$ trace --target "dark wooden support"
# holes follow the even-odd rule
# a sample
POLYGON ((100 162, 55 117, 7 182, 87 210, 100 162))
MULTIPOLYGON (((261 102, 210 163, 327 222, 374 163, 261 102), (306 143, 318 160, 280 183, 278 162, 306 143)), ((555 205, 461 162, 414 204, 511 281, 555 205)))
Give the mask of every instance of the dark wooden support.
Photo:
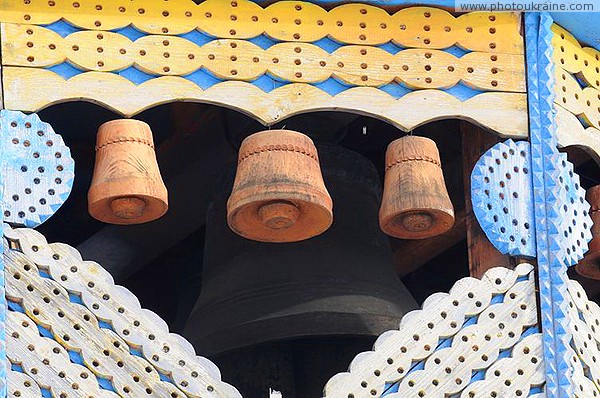
POLYGON ((461 130, 463 153, 463 166, 464 174, 463 178, 465 193, 465 205, 466 213, 465 220, 467 236, 470 276, 480 278, 488 269, 499 266, 510 268, 514 268, 516 264, 515 259, 500 253, 489 241, 480 226, 473 212, 470 193, 471 189, 470 177, 472 169, 482 154, 502 139, 486 131, 479 127, 467 122, 461 122, 461 130))

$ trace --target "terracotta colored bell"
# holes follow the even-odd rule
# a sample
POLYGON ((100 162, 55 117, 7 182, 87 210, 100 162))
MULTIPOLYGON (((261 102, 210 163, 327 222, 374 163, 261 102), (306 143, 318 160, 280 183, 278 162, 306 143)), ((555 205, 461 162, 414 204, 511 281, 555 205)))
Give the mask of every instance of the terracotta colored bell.
POLYGON ((593 221, 592 232, 593 239, 589 243, 589 249, 585 256, 576 266, 576 271, 581 275, 591 279, 600 280, 600 184, 587 190, 586 199, 591 204, 590 215, 593 221))
POLYGON ((267 242, 292 242, 304 240, 320 234, 329 228, 333 219, 331 198, 324 185, 316 149, 311 139, 303 134, 287 130, 268 130, 251 135, 242 142, 239 152, 237 170, 233 188, 227 204, 227 219, 230 228, 239 235, 252 240, 267 242))
POLYGON ((387 234, 394 237, 404 239, 421 239, 436 236, 449 230, 454 225, 454 211, 444 181, 438 150, 434 141, 424 137, 406 136, 392 142, 387 148, 386 157, 386 170, 383 197, 379 215, 380 228, 387 234))
POLYGON ((91 185, 88 195, 88 208, 91 215, 101 221, 113 224, 137 224, 152 221, 162 216, 168 209, 167 190, 161 178, 154 150, 153 139, 150 128, 145 122, 129 119, 108 121, 99 127, 97 138, 95 167, 91 185))

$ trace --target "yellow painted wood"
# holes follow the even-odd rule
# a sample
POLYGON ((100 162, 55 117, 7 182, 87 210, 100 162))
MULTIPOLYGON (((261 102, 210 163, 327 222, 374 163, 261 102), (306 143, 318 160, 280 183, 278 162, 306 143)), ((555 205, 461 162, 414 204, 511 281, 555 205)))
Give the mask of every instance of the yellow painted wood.
POLYGON ((152 34, 182 34, 196 29, 218 38, 242 39, 254 37, 264 33, 278 40, 311 42, 327 36, 346 44, 375 45, 392 41, 407 47, 441 49, 457 44, 469 50, 523 54, 523 42, 520 32, 520 19, 517 13, 468 13, 457 18, 446 11, 429 7, 412 7, 401 10, 392 15, 382 8, 361 4, 344 4, 327 11, 314 4, 298 1, 281 1, 264 8, 249 0, 208 0, 197 5, 191 0, 173 0, 166 2, 154 2, 138 0, 106 0, 95 2, 79 0, 4 0, 0 5, 0 21, 4 22, 40 25, 47 24, 63 19, 81 28, 92 30, 112 30, 132 24, 141 31, 152 34))
POLYGON ((165 76, 150 80, 137 86, 121 76, 100 72, 85 72, 67 80, 48 70, 19 67, 7 67, 3 69, 7 108, 28 111, 37 111, 52 104, 81 99, 98 103, 129 117, 157 104, 181 100, 210 103, 233 108, 252 115, 265 124, 271 124, 298 113, 320 110, 342 110, 371 115, 388 121, 403 130, 407 131, 433 120, 448 118, 461 118, 488 127, 504 137, 527 138, 527 109, 526 94, 493 92, 483 93, 463 102, 449 94, 438 90, 423 90, 412 92, 398 99, 376 88, 368 87, 351 88, 333 97, 316 87, 301 83, 289 84, 267 93, 248 82, 230 81, 217 84, 206 90, 183 78, 174 76, 165 76), (53 87, 49 91, 41 88, 53 87))
POLYGON ((552 29, 554 34, 552 41, 554 48, 553 56, 556 64, 555 73, 555 99, 557 131, 559 136, 559 145, 564 146, 575 145, 584 148, 600 163, 600 52, 592 48, 584 47, 567 31, 554 23, 552 29), (584 85, 583 89, 581 81, 584 85))
POLYGON ((288 42, 277 44, 265 50, 249 41, 230 39, 216 39, 200 47, 185 38, 162 35, 151 35, 142 37, 134 42, 126 37, 113 32, 95 31, 84 31, 73 33, 64 39, 48 29, 31 25, 4 24, 4 65, 46 67, 67 61, 83 71, 118 71, 133 65, 147 73, 161 76, 174 75, 185 76, 203 67, 220 79, 251 81, 267 73, 285 81, 305 83, 319 83, 333 76, 348 85, 378 87, 396 80, 414 89, 449 88, 462 81, 473 88, 488 91, 525 92, 524 60, 521 55, 481 52, 471 52, 460 58, 439 50, 415 49, 404 50, 394 55, 378 47, 351 45, 341 47, 331 54, 313 44, 288 42))
POLYGON ((600 128, 600 91, 592 87, 586 87, 582 89, 577 80, 567 70, 557 67, 556 70, 556 81, 555 88, 556 92, 555 103, 572 113, 580 117, 585 126, 590 127, 600 128))
POLYGON ((32 25, 2 24, 0 35, 2 38, 2 65, 19 65, 35 67, 49 67, 64 62, 67 57, 65 50, 66 44, 61 36, 54 32, 48 29, 32 25))
POLYGON ((600 90, 600 51, 589 47, 582 47, 578 41, 567 31, 558 25, 554 24, 552 28, 554 35, 552 41, 554 48, 554 58, 557 65, 572 74, 578 74, 587 85, 596 89, 600 90))
POLYGON ((313 42, 328 36, 331 32, 333 28, 332 23, 332 19, 327 11, 317 5, 305 2, 295 1, 280 1, 273 4, 266 9, 263 17, 265 26, 264 32, 275 40, 286 41, 296 41, 313 42))

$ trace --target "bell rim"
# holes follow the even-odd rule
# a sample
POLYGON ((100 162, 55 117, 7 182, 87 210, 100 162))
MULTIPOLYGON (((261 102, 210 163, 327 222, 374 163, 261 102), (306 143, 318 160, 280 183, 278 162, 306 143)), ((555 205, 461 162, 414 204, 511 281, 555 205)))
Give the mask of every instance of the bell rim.
POLYGON ((274 193, 266 193, 244 195, 244 189, 231 195, 227 203, 227 223, 232 231, 245 238, 262 242, 275 243, 282 243, 302 241, 320 235, 330 228, 333 222, 333 203, 327 191, 314 190, 298 196, 298 191, 291 190, 281 191, 274 193), (297 206, 300 213, 298 219, 293 226, 280 230, 273 230, 261 224, 258 219, 258 211, 261 206, 278 201, 290 202, 297 206), (239 228, 240 225, 247 225, 249 228, 239 228))
POLYGON ((386 234, 392 237, 400 239, 411 239, 411 240, 431 238, 448 232, 455 225, 455 218, 453 209, 411 208, 413 209, 390 214, 383 216, 380 212, 379 221, 381 230, 386 234), (398 224, 394 222, 397 218, 416 213, 425 213, 433 216, 433 223, 434 227, 423 231, 416 232, 412 232, 396 226, 398 224))
POLYGON ((168 210, 168 199, 163 198, 146 194, 130 193, 123 195, 124 194, 108 196, 93 202, 88 200, 88 210, 90 215, 95 219, 102 222, 113 224, 122 225, 141 224, 153 221, 163 216, 168 210), (145 204, 144 212, 141 216, 133 219, 125 219, 117 217, 112 211, 110 206, 114 199, 133 197, 143 200, 145 204))
POLYGON ((221 355, 242 348, 271 342, 292 340, 301 338, 345 336, 366 337, 374 338, 387 330, 397 328, 403 316, 417 308, 408 309, 408 306, 400 316, 384 314, 363 314, 360 318, 354 313, 344 313, 321 311, 317 311, 299 314, 291 314, 282 318, 272 319, 260 319, 237 325, 237 329, 243 329, 244 337, 244 343, 240 342, 240 337, 235 338, 230 335, 227 340, 235 342, 226 346, 219 342, 224 334, 231 333, 231 329, 225 327, 207 334, 200 335, 194 334, 194 319, 190 318, 184 329, 184 333, 195 347, 207 355, 221 355), (278 325, 289 323, 305 326, 295 332, 296 333, 274 331, 272 327, 278 325), (256 330, 270 330, 271 334, 260 337, 256 330), (371 326, 375 322, 386 325, 377 327, 371 326), (338 318, 336 322, 332 322, 331 316, 338 318), (352 331, 348 331, 351 327, 352 331))

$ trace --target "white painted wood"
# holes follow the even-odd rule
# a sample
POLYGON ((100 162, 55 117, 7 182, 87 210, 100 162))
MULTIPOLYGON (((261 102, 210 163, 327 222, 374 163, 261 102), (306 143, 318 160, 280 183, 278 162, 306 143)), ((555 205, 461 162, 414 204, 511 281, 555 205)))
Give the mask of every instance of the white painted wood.
POLYGON ((573 336, 572 348, 574 349, 572 356, 573 378, 576 387, 575 389, 577 396, 581 398, 596 397, 600 397, 600 351, 599 347, 600 341, 600 306, 596 303, 588 299, 585 290, 577 281, 571 280, 568 287, 569 307, 569 315, 571 322, 571 329, 573 336))
POLYGON ((83 261, 79 253, 72 247, 62 244, 48 244, 42 234, 30 229, 12 229, 6 224, 6 237, 23 252, 11 250, 5 255, 8 271, 7 284, 9 299, 22 300, 29 315, 36 307, 41 315, 32 315, 35 320, 53 327, 53 331, 60 343, 81 351, 86 363, 105 377, 113 377, 119 391, 126 387, 132 390, 131 396, 139 397, 148 387, 160 397, 185 396, 171 384, 159 381, 157 371, 170 375, 177 386, 190 397, 214 397, 231 398, 240 396, 236 389, 220 381, 220 373, 217 367, 207 359, 195 355, 192 345, 179 335, 169 333, 166 323, 153 312, 141 308, 138 299, 125 288, 115 285, 110 274, 94 262, 83 261), (51 305, 62 309, 65 316, 60 318, 55 311, 42 311, 50 305, 42 301, 43 296, 51 298, 51 305), (68 302, 66 291, 82 298, 84 306, 68 302), (144 386, 137 394, 131 381, 132 375, 137 375, 144 386), (33 264, 50 274, 54 279, 40 278, 33 264), (128 355, 128 347, 140 349, 143 358, 128 355), (114 331, 98 328, 98 319, 112 325, 114 331), (114 361, 107 361, 99 354, 108 349, 114 361), (76 332, 72 330, 74 324, 79 324, 82 328, 76 332), (70 334, 69 342, 62 339, 63 333, 70 334), (124 363, 123 369, 113 364, 120 361, 124 363), (26 289, 30 285, 34 286, 34 294, 26 289), (94 358, 99 362, 99 366, 93 366, 94 358), (90 321, 82 322, 86 314, 90 321), (23 270, 28 263, 30 271, 23 270), (19 279, 15 279, 14 273, 19 273, 19 279), (57 288, 59 295, 52 293, 57 288), (115 349, 115 342, 120 346, 115 349))
MULTIPOLYGON (((8 370, 7 375, 8 395, 9 397, 32 398, 40 398, 42 394, 40 389, 36 382, 29 376, 27 374, 11 370, 8 370)), ((7 368, 10 369, 10 362, 7 363, 7 368)))
MULTIPOLYGON (((68 292, 53 280, 40 276, 38 266, 25 255, 15 250, 8 250, 4 257, 7 276, 6 293, 8 300, 19 301, 29 317, 39 324, 48 328, 57 342, 67 349, 79 352, 85 365, 97 375, 112 381, 115 390, 124 396, 139 397, 145 396, 149 390, 159 397, 183 398, 185 395, 172 384, 160 380, 159 373, 144 359, 130 354, 130 347, 111 330, 100 327, 96 318, 86 307, 70 301, 68 292)), ((38 383, 50 383, 50 374, 36 377, 38 383)), ((43 359, 45 354, 34 355, 39 360, 43 359)), ((14 359, 21 363, 25 358, 14 359)), ((31 377, 36 375, 30 372, 31 377)))
POLYGON ((561 106, 555 105, 556 114, 555 119, 557 124, 558 142, 561 147, 576 146, 581 147, 587 152, 600 164, 600 129, 593 127, 584 127, 576 116, 561 106))
MULTIPOLYGON (((33 378, 42 387, 50 390, 54 397, 66 396, 105 397, 118 397, 114 393, 105 390, 101 391, 98 383, 92 372, 83 366, 72 363, 66 350, 54 340, 40 336, 35 322, 23 313, 9 311, 7 317, 7 354, 10 361, 21 365, 30 378, 10 376, 22 384, 33 378)), ((40 397, 39 389, 35 384, 26 389, 30 395, 39 394, 36 398, 40 397)), ((12 391, 15 387, 9 381, 9 387, 12 391)))
POLYGON ((511 356, 497 361, 487 369, 484 379, 470 384, 461 394, 460 398, 506 397, 528 397, 531 387, 537 387, 543 385, 545 380, 542 340, 540 332, 526 337, 513 347, 511 356))
POLYGON ((390 398, 413 397, 420 398, 425 391, 427 397, 437 397, 442 398, 459 393, 470 383, 472 372, 486 369, 497 360, 501 350, 511 349, 519 340, 523 331, 527 328, 538 324, 535 297, 535 280, 532 273, 527 281, 516 283, 506 294, 503 302, 490 305, 479 315, 477 323, 461 329, 453 338, 451 347, 441 349, 436 351, 426 360, 424 369, 415 371, 406 376, 400 383, 398 392, 389 396, 390 398))
POLYGON ((472 369, 484 369, 494 362, 500 348, 508 348, 517 343, 523 327, 537 323, 532 265, 522 263, 514 271, 504 268, 493 268, 486 273, 482 280, 467 277, 458 281, 448 293, 438 293, 431 296, 424 302, 422 310, 413 311, 404 316, 399 329, 386 332, 378 338, 372 351, 359 353, 352 362, 348 372, 337 374, 325 386, 324 396, 338 398, 376 396, 384 391, 386 383, 400 382, 401 392, 389 396, 401 397, 418 396, 422 389, 426 389, 429 396, 436 396, 434 391, 442 390, 459 392, 468 385, 472 369), (417 371, 406 375, 414 363, 423 359, 432 364, 426 372, 417 371), (440 339, 450 338, 461 342, 450 348, 435 351, 440 339), (460 330, 466 318, 479 316, 479 324, 460 330), (505 303, 491 304, 492 296, 506 294, 505 303), (458 376, 462 379, 458 389, 451 386, 458 376), (481 351, 473 352, 471 341, 475 341, 481 351), (449 365, 452 378, 444 376, 449 365), (491 333, 495 335, 487 342, 486 335, 491 333), (438 387, 432 384, 434 377, 438 382, 438 387), (461 363, 461 356, 470 359, 461 363), (488 357, 485 362, 482 357, 484 353, 488 357), (519 277, 526 278, 517 283, 519 277), (435 364, 437 357, 441 364, 435 364), (500 322, 505 325, 500 329, 500 322), (518 317, 512 318, 514 312, 518 317))

